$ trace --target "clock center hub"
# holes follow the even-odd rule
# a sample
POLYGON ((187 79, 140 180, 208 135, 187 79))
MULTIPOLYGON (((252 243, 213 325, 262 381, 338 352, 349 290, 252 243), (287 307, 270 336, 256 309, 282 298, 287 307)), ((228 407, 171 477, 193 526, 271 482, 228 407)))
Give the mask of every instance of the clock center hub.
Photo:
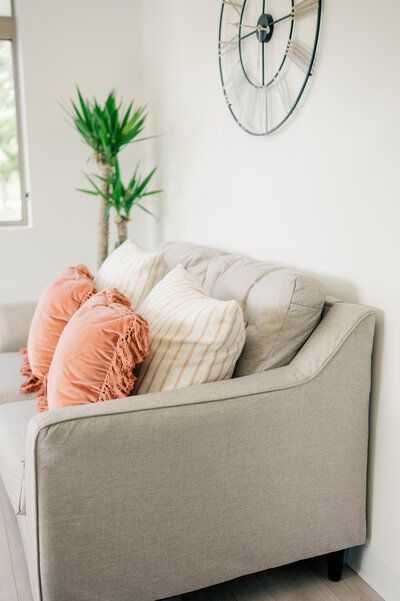
POLYGON ((257 37, 260 43, 265 44, 263 43, 268 43, 271 39, 273 35, 274 27, 274 20, 272 15, 263 13, 260 17, 257 24, 257 37))

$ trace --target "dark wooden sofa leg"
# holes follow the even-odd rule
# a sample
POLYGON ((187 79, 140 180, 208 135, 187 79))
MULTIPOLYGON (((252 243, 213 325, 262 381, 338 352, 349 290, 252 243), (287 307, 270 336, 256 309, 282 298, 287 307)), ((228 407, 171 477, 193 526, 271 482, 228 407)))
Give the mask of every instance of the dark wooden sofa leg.
POLYGON ((328 576, 330 580, 336 582, 340 581, 342 576, 344 563, 344 549, 343 550, 331 553, 327 556, 328 562, 328 576))

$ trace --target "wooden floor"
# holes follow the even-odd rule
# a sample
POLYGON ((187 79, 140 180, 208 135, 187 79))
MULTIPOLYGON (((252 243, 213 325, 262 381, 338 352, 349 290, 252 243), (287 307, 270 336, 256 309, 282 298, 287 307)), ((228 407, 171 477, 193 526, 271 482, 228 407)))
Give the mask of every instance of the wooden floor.
POLYGON ((336 583, 328 581, 326 561, 319 559, 302 562, 252 575, 196 592, 187 594, 180 598, 184 601, 385 601, 376 593, 353 571, 346 565, 341 582, 336 583))

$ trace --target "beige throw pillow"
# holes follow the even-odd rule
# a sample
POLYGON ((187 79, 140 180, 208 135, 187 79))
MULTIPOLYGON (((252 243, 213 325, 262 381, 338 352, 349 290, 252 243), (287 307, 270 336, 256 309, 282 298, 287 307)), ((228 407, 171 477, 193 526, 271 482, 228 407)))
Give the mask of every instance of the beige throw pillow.
POLYGON ((196 280, 179 264, 162 281, 158 283, 139 308, 140 312, 149 323, 150 352, 139 372, 135 392, 140 394, 160 391, 227 379, 231 377, 245 341, 245 330, 243 314, 239 303, 233 300, 221 301, 209 297, 196 280))
POLYGON ((115 288, 118 290, 130 300, 135 310, 140 305, 155 285, 164 277, 168 270, 168 268, 162 253, 156 252, 143 252, 132 241, 128 240, 110 254, 101 266, 94 280, 94 284, 99 292, 108 288, 115 288))

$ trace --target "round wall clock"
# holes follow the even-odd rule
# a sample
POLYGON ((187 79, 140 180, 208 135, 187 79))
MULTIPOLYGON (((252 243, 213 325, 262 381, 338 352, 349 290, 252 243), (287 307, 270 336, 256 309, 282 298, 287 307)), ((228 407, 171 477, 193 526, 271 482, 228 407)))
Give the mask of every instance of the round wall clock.
POLYGON ((322 0, 223 0, 221 11, 219 31, 219 57, 220 71, 223 89, 228 106, 237 123, 247 132, 253 135, 261 136, 273 133, 285 123, 293 113, 304 92, 313 70, 320 29, 322 0))

